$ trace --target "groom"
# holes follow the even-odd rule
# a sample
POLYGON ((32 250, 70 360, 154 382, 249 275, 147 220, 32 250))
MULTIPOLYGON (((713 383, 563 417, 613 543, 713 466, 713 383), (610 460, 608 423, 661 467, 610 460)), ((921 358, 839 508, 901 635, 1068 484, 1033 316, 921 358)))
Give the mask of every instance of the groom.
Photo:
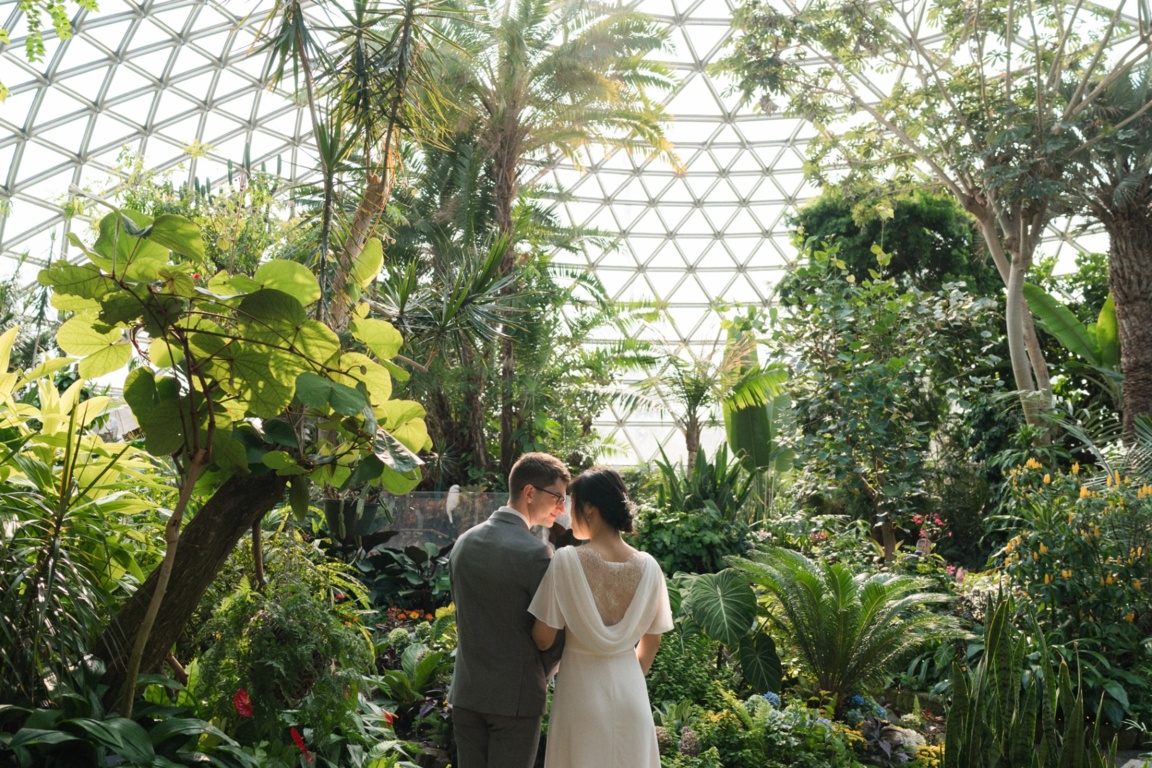
POLYGON ((563 510, 570 475, 562 461, 543 453, 527 453, 514 464, 509 477, 509 501, 486 521, 462 534, 454 545, 449 564, 453 599, 456 606, 458 643, 450 695, 460 768, 531 768, 535 761, 546 700, 546 683, 559 659, 562 643, 558 642, 544 654, 538 651, 531 637, 532 618, 527 609, 552 557, 552 548, 529 532, 533 524, 550 528, 563 510))

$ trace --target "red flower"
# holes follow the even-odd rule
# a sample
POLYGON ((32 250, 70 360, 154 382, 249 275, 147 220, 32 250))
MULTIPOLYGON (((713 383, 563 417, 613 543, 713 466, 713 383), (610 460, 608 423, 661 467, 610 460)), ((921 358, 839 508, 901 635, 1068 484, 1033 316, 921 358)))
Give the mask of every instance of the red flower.
POLYGON ((292 727, 290 731, 291 736, 297 747, 304 755, 309 765, 313 764, 313 759, 309 751, 306 746, 302 737, 296 728, 292 727))
POLYGON ((241 688, 235 693, 232 704, 235 710, 241 717, 246 718, 251 717, 253 713, 253 709, 250 697, 245 689, 241 688))
POLYGON ((394 712, 383 711, 383 718, 386 724, 390 727, 393 725, 396 716, 394 712))

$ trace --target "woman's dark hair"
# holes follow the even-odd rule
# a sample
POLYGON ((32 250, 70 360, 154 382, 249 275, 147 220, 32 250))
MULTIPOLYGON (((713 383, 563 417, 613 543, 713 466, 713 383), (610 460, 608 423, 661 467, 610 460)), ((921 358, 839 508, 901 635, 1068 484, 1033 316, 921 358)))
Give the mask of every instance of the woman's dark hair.
POLYGON ((579 514, 583 505, 587 504, 596 507, 605 523, 622 533, 629 533, 633 531, 633 522, 632 503, 627 494, 627 489, 621 475, 611 467, 591 467, 580 474, 572 483, 569 489, 572 500, 573 515, 579 514))

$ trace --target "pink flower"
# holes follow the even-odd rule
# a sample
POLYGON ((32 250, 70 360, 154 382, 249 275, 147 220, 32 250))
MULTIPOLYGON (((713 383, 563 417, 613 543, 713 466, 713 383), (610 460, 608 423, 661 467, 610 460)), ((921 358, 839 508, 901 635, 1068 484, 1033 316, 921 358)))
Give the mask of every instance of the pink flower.
POLYGON ((245 689, 241 688, 236 691, 233 700, 233 706, 235 710, 241 717, 246 718, 251 717, 253 713, 252 703, 248 693, 245 689))
POLYGON ((290 731, 291 736, 295 744, 305 757, 310 766, 313 764, 313 759, 309 751, 306 746, 302 737, 296 728, 292 727, 290 731))

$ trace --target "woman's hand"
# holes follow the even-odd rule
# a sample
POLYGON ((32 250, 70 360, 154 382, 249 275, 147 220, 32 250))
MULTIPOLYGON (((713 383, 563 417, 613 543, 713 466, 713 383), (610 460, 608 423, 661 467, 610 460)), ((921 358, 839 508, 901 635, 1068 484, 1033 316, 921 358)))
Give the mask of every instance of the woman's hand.
POLYGON ((644 635, 639 642, 636 649, 636 654, 641 666, 643 672, 646 676, 652 665, 654 658, 662 643, 662 635, 657 633, 644 635))
POLYGON ((532 630, 532 638, 540 651, 545 651, 552 647, 556 639, 558 629, 549 626, 540 620, 536 618, 532 630))

